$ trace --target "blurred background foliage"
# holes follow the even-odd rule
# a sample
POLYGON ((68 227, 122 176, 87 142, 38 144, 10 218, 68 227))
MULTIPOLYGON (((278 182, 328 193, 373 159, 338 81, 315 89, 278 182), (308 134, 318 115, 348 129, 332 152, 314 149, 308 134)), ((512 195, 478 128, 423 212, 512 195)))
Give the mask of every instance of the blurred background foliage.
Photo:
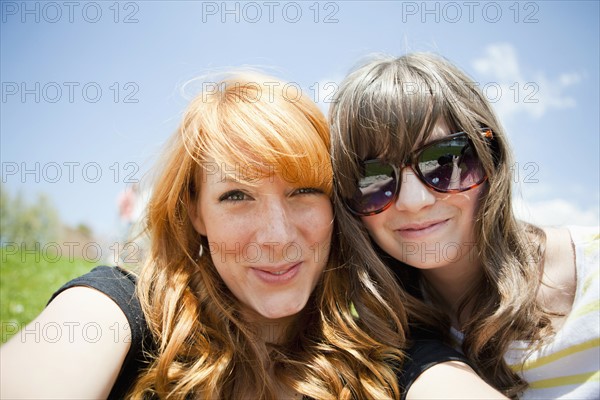
POLYGON ((0 343, 4 343, 32 320, 45 306, 50 297, 62 284, 88 271, 98 264, 98 259, 88 257, 80 250, 87 245, 95 244, 94 234, 90 228, 84 224, 73 227, 63 224, 56 208, 48 196, 42 193, 37 195, 33 201, 28 201, 22 193, 10 194, 5 185, 0 184, 0 343))

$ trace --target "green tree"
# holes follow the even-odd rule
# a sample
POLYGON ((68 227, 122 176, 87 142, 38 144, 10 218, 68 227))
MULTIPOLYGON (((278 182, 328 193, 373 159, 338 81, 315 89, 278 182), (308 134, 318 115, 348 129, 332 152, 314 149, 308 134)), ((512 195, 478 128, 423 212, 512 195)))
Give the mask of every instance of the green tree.
POLYGON ((46 194, 38 194, 33 204, 29 205, 20 191, 12 198, 4 184, 1 188, 0 202, 1 232, 1 240, 3 244, 8 242, 21 243, 25 243, 29 248, 33 248, 37 242, 42 246, 46 243, 58 240, 61 229, 61 223, 57 210, 49 198, 46 194))
POLYGON ((8 231, 10 224, 9 220, 10 216, 9 211, 11 207, 11 198, 4 185, 0 181, 0 243, 3 243, 8 240, 8 231))

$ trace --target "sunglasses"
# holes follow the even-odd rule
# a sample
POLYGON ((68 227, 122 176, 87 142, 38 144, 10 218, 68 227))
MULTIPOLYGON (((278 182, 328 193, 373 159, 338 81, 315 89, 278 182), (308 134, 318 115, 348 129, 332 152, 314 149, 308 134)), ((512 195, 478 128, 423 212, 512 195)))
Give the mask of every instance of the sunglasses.
MULTIPOLYGON (((368 216, 377 214, 387 209, 395 200, 400 192, 401 184, 401 170, 408 165, 423 184, 436 191, 443 193, 456 193, 466 191, 476 187, 487 179, 487 175, 471 141, 466 132, 459 132, 429 143, 413 152, 401 166, 390 164, 381 159, 370 159, 362 162, 362 176, 359 180, 356 191, 346 202, 351 212, 360 216, 368 216)), ((485 128, 480 130, 485 138, 491 140, 493 136, 491 129, 485 128)))

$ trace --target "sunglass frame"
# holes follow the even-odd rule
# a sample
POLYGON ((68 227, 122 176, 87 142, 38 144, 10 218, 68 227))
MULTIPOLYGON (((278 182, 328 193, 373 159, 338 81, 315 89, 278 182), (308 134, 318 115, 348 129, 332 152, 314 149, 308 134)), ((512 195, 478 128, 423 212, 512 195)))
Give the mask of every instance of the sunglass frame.
MULTIPOLYGON (((370 216, 378 214, 388 209, 398 197, 401 185, 401 170, 407 167, 411 169, 423 184, 435 191, 441 193, 458 193, 470 190, 476 188, 486 181, 488 177, 484 170, 484 176, 476 183, 464 188, 454 189, 445 189, 439 188, 428 182, 418 165, 419 165, 419 157, 428 149, 441 143, 450 142, 460 138, 467 137, 467 143, 463 148, 470 146, 479 161, 479 156, 472 142, 467 133, 463 131, 449 135, 439 139, 430 142, 412 152, 404 163, 400 166, 387 162, 380 158, 366 160, 362 161, 363 165, 378 163, 382 165, 390 166, 394 171, 396 178, 394 193, 390 200, 382 207, 376 210, 367 212, 360 212, 352 208, 348 202, 351 199, 347 199, 346 204, 351 213, 358 216, 370 216)), ((491 140, 493 136, 492 130, 488 128, 481 128, 481 132, 484 138, 491 140)))

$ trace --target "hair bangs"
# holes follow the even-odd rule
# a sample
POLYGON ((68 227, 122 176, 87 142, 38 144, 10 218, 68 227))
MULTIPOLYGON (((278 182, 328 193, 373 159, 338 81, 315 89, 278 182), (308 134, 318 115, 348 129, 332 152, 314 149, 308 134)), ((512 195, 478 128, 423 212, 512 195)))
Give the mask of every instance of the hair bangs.
POLYGON ((264 84, 265 78, 240 78, 227 81, 220 92, 207 95, 201 105, 203 111, 194 114, 194 126, 184 135, 188 152, 205 169, 215 167, 208 164, 215 163, 220 170, 234 179, 250 184, 261 178, 275 174, 295 186, 307 186, 319 188, 330 196, 332 191, 332 170, 329 154, 329 131, 324 115, 301 94, 293 99, 289 97, 283 83, 272 80, 264 84))
POLYGON ((383 61, 376 59, 350 74, 342 84, 337 100, 333 105, 331 113, 333 128, 333 136, 336 141, 333 154, 336 167, 339 172, 337 178, 343 196, 351 196, 356 186, 356 181, 361 177, 360 162, 368 159, 381 158, 392 163, 402 164, 413 150, 428 140, 438 122, 446 119, 445 111, 447 106, 443 97, 437 95, 435 82, 430 81, 416 69, 407 69, 394 59, 383 61))

